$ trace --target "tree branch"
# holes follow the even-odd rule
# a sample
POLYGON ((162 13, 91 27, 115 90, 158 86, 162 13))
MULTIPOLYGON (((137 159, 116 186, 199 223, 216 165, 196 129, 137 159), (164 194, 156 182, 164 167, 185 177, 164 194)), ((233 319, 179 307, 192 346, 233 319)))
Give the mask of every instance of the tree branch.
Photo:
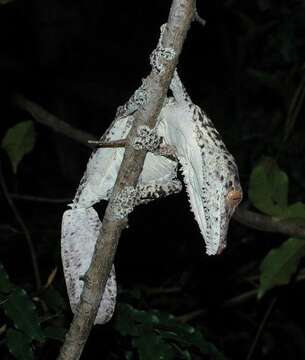
POLYGON ((73 139, 79 142, 88 147, 94 148, 95 146, 88 144, 89 139, 95 140, 97 138, 90 134, 76 128, 61 120, 54 115, 45 110, 44 108, 36 103, 31 101, 22 95, 18 94, 13 97, 13 103, 21 109, 31 114, 36 121, 53 129, 54 131, 73 139))
POLYGON ((200 25, 204 27, 206 25, 206 21, 200 16, 196 8, 194 16, 194 20, 200 24, 200 25))
POLYGON ((236 209, 233 218, 240 223, 251 228, 262 231, 279 233, 290 236, 295 237, 305 237, 305 227, 291 220, 285 220, 260 214, 246 209, 242 207, 236 209))
MULTIPOLYGON (((93 135, 73 127, 51 114, 41 106, 29 100, 24 95, 16 95, 14 98, 19 100, 14 102, 17 106, 31 113, 37 121, 51 128, 55 131, 85 145, 90 148, 99 146, 102 147, 117 147, 126 146, 126 141, 122 140, 116 143, 116 142, 100 144, 98 140, 88 140, 97 138, 93 135)), ((248 210, 240 206, 235 212, 233 216, 234 220, 246 226, 260 231, 273 232, 295 237, 305 237, 305 227, 290 220, 283 220, 278 218, 272 217, 248 210)))
MULTIPOLYGON (((113 211, 115 197, 126 187, 136 185, 144 163, 146 151, 137 151, 131 145, 127 145, 111 198, 107 207, 98 239, 96 245, 91 264, 85 276, 84 287, 79 304, 59 356, 58 360, 76 360, 80 358, 84 346, 91 330, 112 264, 120 236, 127 223, 127 218, 117 219, 113 211)), ((175 58, 164 62, 163 71, 158 72, 153 69, 151 73, 145 80, 147 99, 146 104, 135 113, 135 120, 128 137, 131 141, 136 133, 137 127, 144 124, 151 127, 155 125, 165 97, 185 39, 188 29, 193 18, 195 7, 195 0, 173 0, 167 24, 163 37, 163 47, 175 49, 175 58)))
POLYGON ((38 292, 41 287, 41 280, 38 262, 35 249, 30 232, 22 218, 13 201, 8 191, 7 186, 5 180, 3 176, 2 164, 0 160, 0 185, 2 189, 4 195, 23 233, 27 242, 31 258, 34 275, 36 286, 38 292))

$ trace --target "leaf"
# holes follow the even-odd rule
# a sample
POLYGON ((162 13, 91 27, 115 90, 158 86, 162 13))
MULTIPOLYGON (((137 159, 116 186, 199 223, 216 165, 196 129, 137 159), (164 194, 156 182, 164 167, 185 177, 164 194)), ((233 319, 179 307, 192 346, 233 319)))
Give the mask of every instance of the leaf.
MULTIPOLYGON (((154 343, 154 347, 158 347, 162 349, 163 353, 168 355, 165 359, 171 359, 172 353, 176 354, 177 352, 186 359, 190 350, 195 348, 204 355, 212 355, 211 359, 225 359, 222 353, 211 343, 204 338, 201 332, 189 325, 178 322, 174 316, 170 314, 160 312, 156 310, 145 311, 135 309, 129 305, 125 304, 118 304, 115 326, 117 330, 124 336, 131 336, 135 337, 133 343, 138 349, 140 355, 145 359, 150 359, 149 354, 156 356, 163 356, 162 353, 156 353, 150 348, 154 343)), ((154 357, 157 359, 161 357, 154 357)))
POLYGON ((285 172, 281 170, 275 162, 275 161, 270 158, 266 158, 262 163, 255 167, 250 176, 249 191, 249 197, 253 205, 259 210, 269 215, 282 217, 283 211, 287 206, 288 198, 288 178, 285 172))
POLYGON ((284 285, 288 284, 293 274, 295 273, 300 260, 305 254, 305 240, 300 239, 290 238, 285 242, 278 248, 271 250, 264 259, 260 267, 261 274, 260 275, 260 284, 258 294, 258 298, 262 298, 263 295, 269 290, 277 286, 284 285))
POLYGON ((58 327, 49 326, 44 329, 44 334, 46 338, 48 338, 56 340, 62 342, 64 341, 66 332, 68 330, 64 329, 66 328, 58 327))
POLYGON ((14 355, 16 359, 21 360, 32 360, 34 359, 32 350, 31 346, 31 342, 29 338, 24 334, 19 331, 13 329, 9 329, 6 336, 6 342, 10 352, 14 355))
POLYGON ((22 158, 33 149, 36 137, 34 126, 32 121, 23 121, 10 128, 6 133, 2 141, 2 148, 5 150, 9 157, 13 168, 14 173, 16 173, 18 165, 22 158))
POLYGON ((47 288, 42 292, 41 296, 48 306, 49 307, 57 313, 60 313, 68 308, 66 304, 65 301, 59 291, 57 290, 52 286, 51 286, 47 288))
POLYGON ((8 275, 5 270, 2 264, 0 264, 0 292, 3 293, 7 293, 11 291, 14 286, 10 281, 8 275))
POLYGON ((157 315, 151 312, 140 310, 135 309, 127 304, 119 304, 117 307, 117 312, 115 328, 124 336, 128 335, 135 336, 139 336, 141 332, 141 328, 139 328, 139 324, 140 325, 152 326, 160 323, 159 319, 157 315))
POLYGON ((23 289, 17 288, 10 294, 6 302, 2 303, 1 305, 7 317, 11 319, 17 329, 25 333, 30 339, 34 339, 40 341, 44 341, 44 336, 41 328, 39 322, 38 316, 36 311, 36 307, 27 294, 23 289))
POLYGON ((138 350, 140 360, 170 360, 175 358, 175 353, 172 347, 165 342, 162 337, 153 332, 143 333, 140 337, 134 339, 133 343, 138 350))
POLYGON ((289 219, 295 219, 293 220, 301 219, 305 219, 305 204, 300 202, 297 202, 293 204, 288 206, 285 210, 284 208, 281 217, 289 219))

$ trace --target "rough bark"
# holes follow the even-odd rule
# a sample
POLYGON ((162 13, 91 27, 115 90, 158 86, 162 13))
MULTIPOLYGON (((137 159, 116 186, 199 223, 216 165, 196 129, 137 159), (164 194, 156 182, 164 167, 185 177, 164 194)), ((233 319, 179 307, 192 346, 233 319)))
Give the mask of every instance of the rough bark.
MULTIPOLYGON (((126 218, 117 220, 112 211, 112 206, 115 196, 128 186, 136 185, 144 163, 146 151, 137 151, 132 146, 127 145, 122 163, 113 192, 104 216, 103 223, 96 245, 91 264, 85 276, 84 287, 79 305, 72 322, 59 356, 58 360, 74 360, 79 359, 92 327, 103 292, 114 258, 120 235, 127 222, 126 218)), ((147 103, 136 112, 134 124, 129 136, 129 141, 134 137, 138 126, 143 124, 154 127, 165 97, 188 30, 194 15, 195 7, 195 0, 173 0, 171 7, 166 29, 163 39, 163 46, 172 48, 176 52, 173 60, 164 62, 164 70, 160 73, 153 71, 146 79, 147 103)))
MULTIPOLYGON (((304 225, 298 223, 294 220, 287 220, 269 216, 258 213, 240 206, 235 212, 233 216, 234 220, 248 227, 261 231, 279 233, 295 237, 305 237, 305 229, 304 225)), ((19 100, 14 103, 19 107, 27 111, 32 114, 35 120, 47 126, 55 131, 89 147, 95 147, 94 143, 88 143, 88 139, 96 139, 96 137, 81 130, 75 128, 54 116, 42 107, 34 102, 29 100, 22 95, 17 95, 15 98, 19 100)), ((126 146, 126 142, 123 140, 121 144, 113 144, 109 147, 124 146, 126 146)), ((28 198, 30 200, 37 200, 37 197, 30 197, 25 196, 24 199, 28 198)), ((49 199, 42 199, 42 201, 53 202, 49 199)), ((106 144, 102 147, 108 147, 110 146, 106 144)), ((18 194, 19 199, 23 197, 18 194)), ((58 201, 62 202, 64 201, 60 200, 58 201)))

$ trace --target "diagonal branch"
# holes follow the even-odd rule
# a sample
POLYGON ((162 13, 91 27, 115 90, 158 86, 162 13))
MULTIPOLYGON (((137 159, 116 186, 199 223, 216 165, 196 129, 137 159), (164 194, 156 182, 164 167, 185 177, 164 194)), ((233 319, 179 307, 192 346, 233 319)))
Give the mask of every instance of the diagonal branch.
MULTIPOLYGON (((22 109, 26 110, 31 114, 35 113, 34 119, 51 128, 55 131, 87 146, 91 148, 96 146, 107 147, 117 147, 126 146, 126 140, 117 143, 103 144, 101 146, 98 140, 87 141, 89 139, 95 139, 96 137, 79 129, 77 129, 67 124, 63 121, 57 118, 41 106, 32 101, 28 100, 24 95, 16 95, 15 98, 19 100, 14 103, 22 109)), ((233 216, 233 219, 245 226, 261 231, 279 233, 290 236, 297 237, 305 237, 305 227, 290 220, 285 220, 261 214, 244 208, 240 206, 236 210, 233 216)))
POLYGON ((18 210, 11 196, 8 191, 7 186, 3 174, 1 160, 0 163, 0 186, 7 201, 20 227, 24 235, 27 242, 31 258, 32 264, 35 280, 36 286, 36 290, 39 291, 41 287, 41 280, 40 273, 37 256, 30 232, 18 210))
MULTIPOLYGON (((111 198, 107 207, 98 239, 95 248, 91 264, 85 276, 84 287, 79 304, 59 356, 58 360, 78 360, 91 330, 114 258, 120 235, 127 223, 127 218, 117 219, 112 209, 115 203, 115 198, 127 187, 132 187, 136 185, 144 163, 146 151, 142 150, 135 150, 131 145, 127 145, 111 198)), ((153 69, 151 73, 145 80, 147 99, 147 103, 135 113, 135 120, 129 135, 130 143, 135 136, 137 127, 144 124, 151 127, 155 125, 165 97, 185 39, 188 29, 193 18, 195 7, 195 0, 173 0, 166 29, 163 36, 163 46, 174 50, 175 54, 174 58, 162 64, 163 71, 158 72, 153 69)))
POLYGON ((292 220, 287 220, 269 216, 257 213, 246 209, 240 206, 235 212, 233 218, 240 223, 244 225, 252 228, 257 230, 269 232, 279 233, 290 236, 297 237, 305 237, 305 227, 292 220))
POLYGON ((21 109, 31 114, 36 121, 51 128, 52 129, 57 132, 75 140, 89 147, 93 148, 94 146, 88 144, 88 139, 93 139, 94 141, 95 137, 85 132, 78 129, 59 119, 54 115, 45 110, 43 107, 21 95, 22 94, 16 94, 12 100, 15 105, 21 109))

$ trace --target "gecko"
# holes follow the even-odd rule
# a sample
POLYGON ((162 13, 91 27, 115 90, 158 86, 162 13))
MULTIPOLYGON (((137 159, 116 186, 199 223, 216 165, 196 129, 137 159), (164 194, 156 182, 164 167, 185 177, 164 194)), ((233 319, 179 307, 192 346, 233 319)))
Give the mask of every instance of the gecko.
MULTIPOLYGON (((177 193, 183 188, 177 177, 178 162, 181 167, 191 209, 197 222, 206 245, 206 254, 211 255, 220 254, 226 246, 226 237, 230 219, 242 198, 242 192, 236 162, 226 147, 212 122, 200 107, 194 104, 185 89, 176 70, 170 86, 172 96, 166 98, 154 129, 144 126, 138 128, 138 135, 133 144, 134 148, 148 150, 138 184, 135 188, 127 190, 118 196, 116 213, 118 217, 125 217, 133 210, 134 206, 151 201, 157 198, 177 193), (169 148, 171 157, 166 157, 169 148)), ((88 162, 86 171, 80 183, 70 209, 64 212, 62 224, 62 260, 71 308, 75 313, 83 285, 81 278, 89 267, 101 224, 93 205, 102 200, 109 200, 124 154, 124 148, 99 148, 94 151, 88 162)), ((133 113, 145 98, 145 91, 141 89, 131 97, 128 103, 120 108, 115 119, 101 139, 101 143, 108 143, 127 138, 133 122, 133 113)), ((117 291, 114 266, 113 266, 99 307, 95 323, 102 324, 110 320, 114 312, 117 291)))

